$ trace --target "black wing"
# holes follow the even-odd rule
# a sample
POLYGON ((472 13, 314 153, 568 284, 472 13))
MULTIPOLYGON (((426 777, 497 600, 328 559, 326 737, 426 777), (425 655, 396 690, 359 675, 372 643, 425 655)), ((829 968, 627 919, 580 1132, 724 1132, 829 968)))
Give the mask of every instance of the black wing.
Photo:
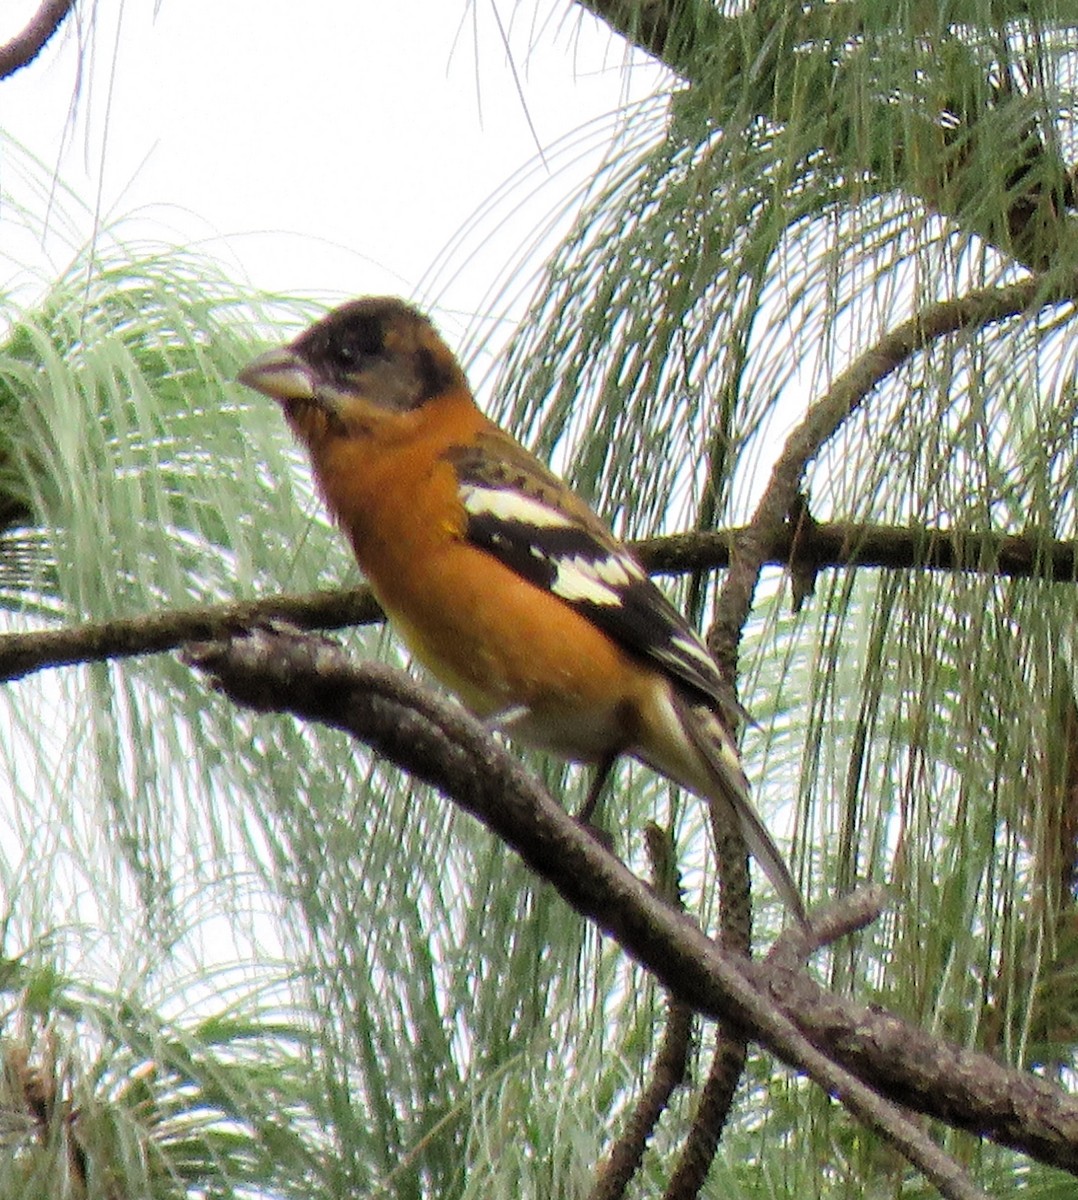
POLYGON ((739 709, 704 643, 653 582, 635 556, 615 538, 594 513, 541 464, 506 435, 490 433, 475 446, 453 448, 447 454, 457 473, 461 500, 468 517, 464 536, 533 584, 548 590, 576 609, 631 654, 649 661, 677 682, 710 699, 731 717, 739 709))

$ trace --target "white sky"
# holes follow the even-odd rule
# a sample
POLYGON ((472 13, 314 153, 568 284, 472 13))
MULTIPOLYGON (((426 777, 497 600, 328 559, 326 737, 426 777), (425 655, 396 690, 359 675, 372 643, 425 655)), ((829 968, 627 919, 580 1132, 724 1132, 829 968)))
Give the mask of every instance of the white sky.
MULTIPOLYGON (((458 228, 515 172, 530 162, 538 168, 514 198, 545 191, 515 214, 507 245, 519 249, 573 184, 593 173, 616 127, 609 121, 586 136, 591 152, 573 169, 558 174, 558 139, 661 85, 660 73, 570 0, 311 0, 159 0, 98 0, 98 19, 92 29, 69 22, 40 59, 0 85, 0 128, 58 170, 60 177, 107 217, 138 215, 127 235, 188 242, 212 238, 211 251, 240 264, 257 287, 336 297, 389 290, 437 304, 440 314, 458 313, 461 331, 483 307, 493 268, 460 251, 433 280, 428 271, 458 228), (499 27, 508 32, 518 79, 510 65, 499 27), (552 171, 535 163, 541 145, 552 171), (77 88, 81 41, 84 76, 77 88)), ((0 16, 0 42, 20 28, 39 0, 7 0, 0 16)), ((13 185, 0 150, 0 188, 13 185)), ((53 248, 52 263, 63 266, 70 251, 53 248)))

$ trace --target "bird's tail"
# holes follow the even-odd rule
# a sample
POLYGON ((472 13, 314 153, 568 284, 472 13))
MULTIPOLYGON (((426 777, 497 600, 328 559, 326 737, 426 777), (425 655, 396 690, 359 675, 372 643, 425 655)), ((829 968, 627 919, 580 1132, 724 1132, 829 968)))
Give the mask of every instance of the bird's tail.
POLYGON ((784 859, 752 803, 748 785, 733 738, 717 714, 709 707, 678 695, 675 701, 682 727, 704 765, 709 787, 693 787, 704 794, 704 798, 722 804, 736 815, 747 847, 774 887, 781 901, 802 925, 806 922, 803 900, 784 859))

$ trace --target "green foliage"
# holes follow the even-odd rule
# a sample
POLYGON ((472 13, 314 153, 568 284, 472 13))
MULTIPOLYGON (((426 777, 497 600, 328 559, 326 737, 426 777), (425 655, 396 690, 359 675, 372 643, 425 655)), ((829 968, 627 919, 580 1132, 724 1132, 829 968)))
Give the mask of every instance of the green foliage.
POLYGON ((2 992, 5 1032, 0 1079, 0 1107, 4 1114, 0 1159, 0 1195, 36 1200, 61 1195, 175 1197, 198 1194, 220 1197, 242 1196, 254 1188, 262 1196, 329 1195, 316 1181, 324 1176, 315 1134, 321 1099, 309 1026, 287 1007, 291 981, 286 970, 263 959, 258 974, 199 969, 197 977, 175 982, 172 996, 156 991, 152 973, 130 981, 131 991, 92 991, 29 957, 10 965, 2 992), (202 1015, 193 1017, 188 1005, 197 991, 202 1015), (162 1013, 178 1004, 182 1014, 166 1019, 162 1013))
MULTIPOLYGON (((582 198, 572 230, 552 259, 494 389, 500 414, 567 469, 599 506, 631 533, 731 526, 746 520, 766 480, 775 445, 857 354, 922 306, 1013 278, 1022 263, 1068 270, 1074 259, 1069 217, 1032 216, 1017 200, 1061 204, 1074 79, 1063 58, 1074 37, 1067 6, 802 6, 767 24, 767 4, 727 10, 724 42, 698 46, 662 134, 611 162, 582 198)), ((1073 590, 1069 585, 999 579, 983 575, 824 571, 805 610, 787 616, 789 594, 776 572, 765 577, 742 649, 742 699, 760 724, 746 733, 746 759, 762 810, 775 828, 789 827, 805 888, 821 900, 865 878, 890 883, 895 903, 889 918, 820 965, 835 987, 871 997, 964 1044, 987 1048, 1018 1064, 1074 1069, 1073 996, 1065 966, 1073 921, 1073 590)), ((809 469, 805 492, 815 518, 1024 534, 1043 540, 1075 538, 1074 306, 1063 305, 934 343, 879 386, 809 469)), ((760 1107, 767 1162, 809 1195, 837 1195, 854 1178, 858 1195, 899 1191, 903 1169, 805 1089, 760 1107), (831 1174, 797 1175, 813 1152, 829 1160, 837 1143, 849 1146, 845 1163, 831 1174)), ((1003 1191, 1052 1178, 1046 1171, 1014 1176, 1011 1156, 950 1135, 949 1144, 1003 1191)), ((747 1144, 736 1128, 723 1141, 730 1162, 740 1161, 747 1144)))
MULTIPOLYGON (((5 689, 0 762, 11 800, 0 812, 7 1065, 0 1197, 56 1194, 71 1178, 73 1128, 93 1165, 89 1194, 332 1196, 578 1196, 639 1088, 660 1031, 663 996, 483 832, 328 731, 237 713, 171 657, 42 675, 5 689), (27 1079, 47 1082, 57 1100, 48 1122, 27 1117, 27 1079), (236 960, 250 973, 230 1000, 216 967, 236 960)), ((1071 258, 1059 145, 1070 132, 1073 5, 968 1, 957 5, 685 5, 676 58, 686 77, 675 94, 638 109, 621 151, 551 224, 572 226, 545 269, 488 406, 575 480, 625 534, 734 524, 748 517, 782 436, 854 357, 919 307, 1071 258)), ((1073 797, 1077 759, 1072 586, 967 575, 832 570, 796 616, 779 572, 766 575, 741 649, 742 699, 757 718, 744 749, 762 812, 788 841, 807 893, 821 900, 864 878, 890 883, 895 901, 886 919, 815 965, 834 988, 881 1002, 954 1039, 1060 1075, 1074 1071, 1073 797)), ((27 307, 8 302, 0 355, 0 598, 14 627, 336 584, 353 575, 272 410, 230 382, 259 339, 305 322, 310 308, 285 297, 254 297, 201 256, 101 237, 27 307)), ((810 468, 805 491, 815 517, 1075 537, 1073 310, 1062 306, 935 343, 880 385, 810 468)), ((719 1195, 915 1196, 924 1190, 907 1168, 812 1089, 756 1055, 709 1186, 719 1195)), ((714 888, 700 814, 642 770, 622 770, 605 818, 630 863, 642 863, 637 829, 653 817, 674 827, 691 910, 709 914, 714 888)), ((964 1136, 940 1135, 994 1193, 1063 1194, 1055 1177, 964 1136)), ((682 1091, 659 1127, 634 1195, 661 1188, 692 1107, 682 1091)), ((495 289, 509 304, 530 278, 518 258, 495 289)), ((394 652, 367 632, 354 635, 355 652, 394 652)), ((576 777, 550 776, 572 806, 576 777)), ((706 621, 709 586, 691 593, 706 621)))

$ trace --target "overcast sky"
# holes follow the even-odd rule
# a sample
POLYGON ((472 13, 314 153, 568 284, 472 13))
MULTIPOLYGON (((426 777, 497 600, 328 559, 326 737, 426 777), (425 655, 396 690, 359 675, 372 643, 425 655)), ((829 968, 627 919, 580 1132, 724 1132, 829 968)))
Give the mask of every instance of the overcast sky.
MULTIPOLYGON (((495 266, 477 254, 476 239, 441 258, 454 233, 516 172, 530 170, 489 222, 509 216, 508 247, 520 248, 565 193, 594 172, 617 127, 603 116, 661 86, 660 73, 576 5, 564 0, 313 0, 307 5, 275 0, 99 0, 95 25, 70 22, 38 61, 0 85, 0 126, 57 170, 79 195, 109 217, 138 215, 126 235, 208 243, 213 252, 241 265, 255 286, 328 296, 392 291, 434 303, 464 330, 482 308, 495 266), (508 34, 515 73, 501 36, 508 34)), ((22 25, 39 0, 6 0, 0 20, 0 41, 22 25)), ((0 157, 0 188, 17 191, 17 184, 0 157)), ((52 263, 63 265, 67 251, 53 247, 52 263)))

